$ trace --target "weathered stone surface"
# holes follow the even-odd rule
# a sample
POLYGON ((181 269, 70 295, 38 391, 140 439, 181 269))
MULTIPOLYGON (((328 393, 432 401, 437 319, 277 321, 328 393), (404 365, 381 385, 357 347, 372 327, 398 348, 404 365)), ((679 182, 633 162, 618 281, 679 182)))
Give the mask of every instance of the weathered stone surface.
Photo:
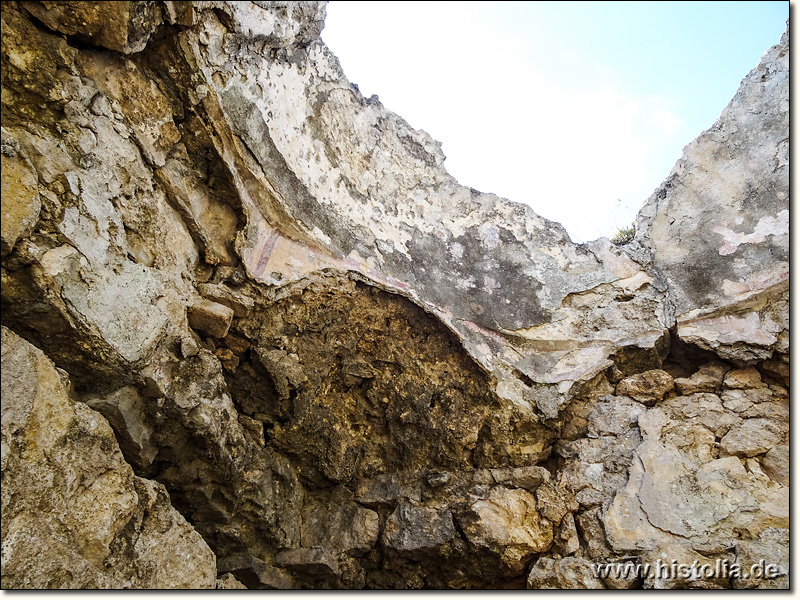
MULTIPOLYGON (((191 162, 185 157, 186 151, 184 146, 178 150, 174 150, 169 158, 165 159, 153 151, 154 160, 163 164, 157 173, 168 194, 188 224, 191 231, 200 241, 204 250, 204 259, 208 264, 232 265, 235 261, 230 246, 236 234, 237 220, 235 213, 229 206, 215 202, 192 169, 191 162)), ((160 144, 168 146, 177 140, 170 130, 161 135, 168 138, 160 144)))
POLYGON ((498 486, 493 488, 485 500, 479 500, 471 505, 468 511, 458 517, 461 528, 469 541, 473 544, 489 549, 499 555, 504 565, 512 574, 519 574, 528 560, 536 553, 545 551, 553 540, 553 525, 541 516, 536 507, 536 499, 529 493, 520 489, 510 489, 498 486))
POLYGON ((761 459, 762 468, 767 475, 774 481, 783 485, 789 485, 790 475, 790 453, 789 446, 784 444, 775 446, 766 453, 761 459))
POLYGON ((0 157, 1 164, 0 175, 2 179, 1 198, 2 205, 0 209, 2 212, 0 240, 0 251, 4 257, 11 251, 18 240, 27 236, 31 233, 38 220, 41 207, 36 174, 29 162, 17 153, 9 156, 4 153, 0 157))
POLYGON ((363 555, 374 547, 380 534, 380 519, 378 514, 353 502, 352 495, 343 488, 339 488, 329 503, 310 507, 304 511, 301 534, 301 545, 307 548, 321 546, 336 554, 342 553, 353 556, 363 555))
POLYGON ((2 516, 3 588, 213 588, 216 576, 214 553, 171 504, 163 485, 136 477, 124 461, 110 427, 99 414, 69 399, 64 379, 42 352, 2 327, 2 516))
POLYGON ((247 587, 238 580, 235 576, 230 573, 226 573, 218 578, 216 582, 216 589, 220 590, 243 589, 247 589, 247 587))
POLYGON ((418 508, 402 502, 387 520, 384 529, 382 540, 384 546, 401 554, 417 560, 432 559, 438 555, 443 554, 456 538, 457 534, 453 521, 453 516, 450 512, 427 508, 418 508))
POLYGON ((585 512, 581 513, 576 516, 576 525, 585 545, 587 554, 590 558, 597 559, 607 559, 612 553, 606 540, 605 532, 602 521, 602 510, 599 506, 585 512))
POLYGON ((740 541, 736 547, 736 553, 737 563, 741 565, 742 571, 748 578, 735 578, 732 587, 740 589, 789 589, 789 575, 790 571, 789 552, 789 529, 768 528, 756 539, 749 541, 740 541))
POLYGON ((606 585, 592 571, 592 563, 582 558, 568 557, 563 559, 555 560, 548 558, 542 558, 538 560, 531 570, 527 580, 527 589, 606 589, 606 585))
POLYGON ((734 369, 725 374, 723 383, 725 388, 730 389, 751 389, 765 387, 765 384, 762 382, 760 373, 753 367, 739 369, 734 369))
POLYGON ((125 456, 138 468, 143 469, 149 466, 156 457, 158 449, 151 441, 152 429, 144 415, 146 408, 146 400, 141 397, 134 386, 126 386, 106 396, 92 397, 86 398, 86 403, 105 417, 112 426, 125 456))
POLYGON ((109 3, 72 1, 58 2, 36 1, 23 1, 22 6, 51 29, 109 49, 127 53, 139 52, 145 47, 150 36, 161 21, 161 11, 157 2, 142 2, 122 1, 109 3))
POLYGON ((727 433, 720 441, 720 450, 729 455, 734 455, 742 457, 750 457, 765 453, 783 441, 788 431, 788 424, 777 423, 772 420, 760 418, 747 419, 727 433))
MULTIPOLYGON (((580 548, 580 544, 574 518, 572 514, 566 514, 561 521, 560 525, 556 529, 554 537, 554 549, 563 556, 568 556, 576 553, 580 548)), ((537 498, 537 501, 541 507, 541 501, 537 498)))
POLYGON ((415 477, 407 473, 387 473, 387 474, 360 480, 356 485, 356 500, 366 506, 376 507, 380 505, 393 505, 402 499, 415 500, 419 502, 422 498, 422 483, 415 477))
POLYGON ((774 349, 783 352, 788 343, 786 303, 788 294, 789 171, 788 86, 789 66, 788 29, 778 44, 767 51, 756 68, 743 80, 738 91, 715 124, 685 148, 684 154, 662 186, 653 194, 637 217, 636 238, 627 248, 639 261, 649 261, 663 276, 674 302, 679 338, 719 352, 722 357, 748 360, 768 358, 774 349))
MULTIPOLYGON (((666 543, 653 550, 644 552, 640 557, 642 564, 649 566, 649 572, 645 574, 642 586, 645 589, 729 589, 731 585, 730 578, 724 568, 718 568, 717 562, 675 540, 671 543, 666 543)), ((720 563, 724 562, 728 565, 734 564, 734 558, 732 554, 725 552, 720 552, 717 548, 720 563)))
MULTIPOLYGON (((770 483, 769 478, 758 469, 755 462, 745 465, 735 455, 716 459, 714 451, 698 449, 702 445, 712 449, 715 444, 713 434, 709 432, 709 437, 694 436, 687 441, 669 436, 674 427, 663 409, 655 407, 639 418, 645 441, 637 448, 627 484, 617 492, 612 503, 602 514, 607 540, 615 551, 622 552, 649 550, 662 546, 683 546, 688 539, 724 545, 737 537, 736 531, 748 530, 755 536, 768 527, 785 527, 788 506, 780 499, 786 488, 770 483)), ((741 426, 734 426, 728 436, 741 426)), ((743 425, 758 419, 747 419, 743 425)))
MULTIPOLYGON (((639 428, 623 421, 626 430, 620 435, 605 435, 577 440, 559 445, 557 451, 566 461, 559 474, 561 484, 573 493, 575 501, 585 508, 597 507, 607 502, 627 480, 627 473, 641 439, 639 428)), ((603 413, 598 411, 591 414, 599 416, 603 413)))
POLYGON ((639 416, 647 410, 638 402, 633 401, 626 396, 604 396, 594 406, 588 417, 588 431, 596 435, 624 435, 633 427, 637 425, 639 416))
MULTIPOLYGON (((672 416, 679 427, 691 426, 699 426, 711 432, 717 438, 724 436, 732 427, 742 423, 740 418, 726 409, 718 396, 706 393, 697 393, 685 396, 678 396, 665 402, 660 406, 672 416)), ((664 432, 666 436, 679 435, 678 431, 673 427, 668 427, 664 432)))
POLYGON ((780 381, 784 386, 788 387, 790 376, 790 367, 789 362, 776 356, 760 363, 758 367, 763 373, 780 381))
POLYGON ((230 573, 239 581, 243 583, 248 589, 290 589, 295 586, 291 576, 276 568, 268 565, 263 561, 248 554, 236 554, 225 557, 217 562, 217 570, 221 573, 230 573))
POLYGON ((550 473, 542 467, 520 467, 512 469, 508 468, 500 469, 491 469, 491 474, 493 479, 496 483, 512 487, 517 487, 525 489, 529 491, 535 491, 542 482, 550 480, 550 473))
POLYGON ((637 571, 638 564, 628 561, 620 561, 618 569, 602 579, 608 589, 628 590, 633 589, 638 589, 642 587, 642 583, 637 571))
POLYGON ((553 523, 559 523, 567 514, 577 510, 578 505, 573 496, 568 490, 561 486, 550 482, 546 482, 536 489, 537 506, 542 515, 553 523))
POLYGON ((340 572, 338 564, 334 556, 329 552, 320 546, 316 546, 311 548, 296 548, 282 552, 275 557, 274 562, 279 567, 285 568, 291 571, 298 571, 304 574, 313 577, 319 577, 328 578, 339 574, 340 572))
POLYGON ((203 297, 231 308, 234 312, 234 316, 240 318, 249 316, 254 307, 254 300, 225 286, 220 284, 207 284, 198 284, 198 290, 203 297))

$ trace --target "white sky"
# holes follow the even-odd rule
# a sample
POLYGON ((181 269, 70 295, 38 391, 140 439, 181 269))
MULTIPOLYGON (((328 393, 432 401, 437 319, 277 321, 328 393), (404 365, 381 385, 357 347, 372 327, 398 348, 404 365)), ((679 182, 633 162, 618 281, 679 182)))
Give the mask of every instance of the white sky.
POLYGON ((335 0, 328 4, 328 16, 322 37, 338 57, 347 76, 367 96, 377 94, 386 107, 442 143, 448 171, 464 185, 531 205, 538 214, 563 224, 576 242, 612 235, 631 222, 644 201, 667 176, 687 143, 713 124, 749 70, 755 67, 764 51, 779 40, 788 14, 789 2, 636 3, 524 2, 350 2, 335 0))

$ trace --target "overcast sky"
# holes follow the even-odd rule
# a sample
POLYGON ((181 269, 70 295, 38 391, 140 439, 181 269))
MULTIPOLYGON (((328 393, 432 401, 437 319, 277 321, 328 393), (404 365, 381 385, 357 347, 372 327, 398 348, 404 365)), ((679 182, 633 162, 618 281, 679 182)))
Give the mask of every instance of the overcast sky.
POLYGON ((574 241, 582 242, 612 234, 630 223, 645 200, 666 177, 688 143, 713 124, 736 91, 742 78, 757 64, 763 52, 779 41, 789 14, 789 2, 378 2, 331 0, 322 38, 339 58, 346 74, 366 97, 377 93, 384 105, 443 144, 447 170, 464 185, 531 205, 538 214, 564 224, 574 241))

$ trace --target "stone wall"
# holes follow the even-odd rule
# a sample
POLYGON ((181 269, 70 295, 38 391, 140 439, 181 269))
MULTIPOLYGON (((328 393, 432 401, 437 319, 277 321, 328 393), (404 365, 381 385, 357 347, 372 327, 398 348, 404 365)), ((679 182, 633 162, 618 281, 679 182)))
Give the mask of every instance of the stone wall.
POLYGON ((416 588, 788 587, 789 510, 788 159, 788 31, 746 78, 717 123, 696 140, 639 214, 635 240, 620 248, 603 239, 575 246, 561 226, 541 218, 525 206, 461 186, 447 173, 438 143, 352 86, 322 40, 324 2, 49 2, 2 2, 2 309, 3 337, 2 587, 416 588), (713 577, 602 576, 595 564, 649 565, 660 559, 698 565, 774 563, 774 578, 744 579, 716 571, 713 577))

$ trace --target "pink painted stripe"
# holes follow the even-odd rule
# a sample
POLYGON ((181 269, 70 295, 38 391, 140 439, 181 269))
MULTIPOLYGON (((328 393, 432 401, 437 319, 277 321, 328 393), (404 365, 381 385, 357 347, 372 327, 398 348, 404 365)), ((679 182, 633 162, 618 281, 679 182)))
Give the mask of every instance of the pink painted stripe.
POLYGON ((278 232, 272 228, 265 237, 261 254, 255 269, 255 273, 257 277, 262 276, 269 260, 270 255, 273 251, 278 240, 278 232))

